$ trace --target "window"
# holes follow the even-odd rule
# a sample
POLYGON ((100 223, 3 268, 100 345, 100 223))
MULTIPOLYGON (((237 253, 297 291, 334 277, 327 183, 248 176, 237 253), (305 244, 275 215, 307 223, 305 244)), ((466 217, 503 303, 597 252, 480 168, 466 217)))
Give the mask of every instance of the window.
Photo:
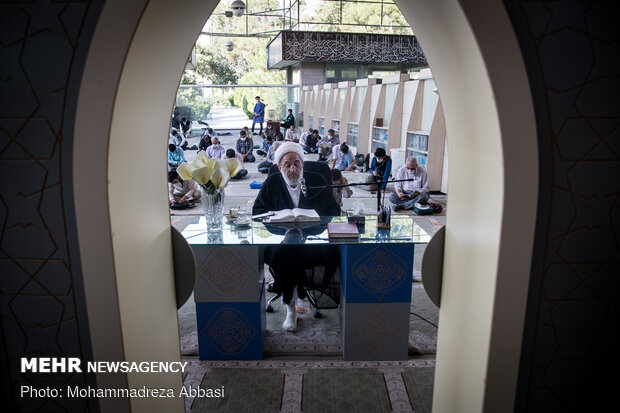
POLYGON ((322 108, 323 112, 321 113, 326 113, 328 109, 328 105, 331 92, 331 90, 329 89, 325 89, 323 95, 323 104, 322 108))
POLYGON ((389 124, 392 114, 395 103, 396 95, 398 84, 394 83, 394 84, 386 84, 385 103, 385 112, 383 124, 386 128, 389 124))
POLYGON ((417 160, 418 164, 426 168, 427 166, 428 152, 429 134, 425 132, 407 132, 407 156, 414 156, 417 160))
POLYGON ((357 147, 358 145, 358 124, 349 122, 347 126, 348 126, 347 135, 348 133, 348 142, 350 146, 357 147))
POLYGON ((359 121, 361 114, 364 101, 366 96, 368 86, 361 86, 359 87, 358 88, 358 94, 357 109, 357 113, 358 117, 357 120, 359 123, 359 121))
POLYGON ((380 147, 387 150, 388 136, 388 127, 373 127, 373 151, 380 147))
POLYGON ((340 89, 339 92, 339 104, 338 117, 341 118, 342 118, 342 114, 344 109, 345 98, 347 89, 340 89))

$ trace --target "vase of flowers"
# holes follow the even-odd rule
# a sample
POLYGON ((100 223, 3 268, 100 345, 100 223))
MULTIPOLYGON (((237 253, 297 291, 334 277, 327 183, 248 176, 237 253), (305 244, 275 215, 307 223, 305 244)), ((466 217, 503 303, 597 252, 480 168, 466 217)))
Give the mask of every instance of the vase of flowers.
POLYGON ((220 159, 208 158, 205 151, 200 151, 191 163, 181 163, 176 170, 183 179, 192 179, 199 184, 201 191, 201 201, 207 224, 207 232, 217 232, 222 230, 223 206, 224 208, 225 193, 224 189, 229 181, 230 177, 235 176, 242 168, 241 164, 238 159, 234 158, 224 160, 220 159))
POLYGON ((222 223, 224 202, 225 192, 224 188, 215 188, 213 192, 209 193, 205 188, 201 186, 201 190, 202 194, 201 198, 201 202, 207 225, 207 230, 210 232, 217 231, 221 231, 222 227, 222 223))

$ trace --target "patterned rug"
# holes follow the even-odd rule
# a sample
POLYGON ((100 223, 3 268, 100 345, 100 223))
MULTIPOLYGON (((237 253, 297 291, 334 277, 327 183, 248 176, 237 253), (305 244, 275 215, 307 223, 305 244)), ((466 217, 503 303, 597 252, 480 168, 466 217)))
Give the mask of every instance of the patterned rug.
POLYGON ((223 397, 202 397, 195 392, 185 398, 185 412, 292 412, 340 413, 347 412, 381 413, 386 412, 431 412, 435 360, 431 356, 401 361, 389 361, 289 360, 227 361, 200 361, 193 358, 183 358, 182 362, 188 362, 184 377, 184 388, 189 389, 202 389, 206 391, 214 389, 225 389, 223 397))
MULTIPOLYGON (((342 354, 341 335, 339 331, 327 330, 319 320, 299 317, 298 322, 298 330, 294 333, 279 331, 267 331, 265 335, 264 355, 268 357, 289 356, 337 356, 342 354)), ((435 355, 437 343, 436 337, 428 336, 418 331, 409 331, 409 355, 435 355)), ((198 356, 198 332, 194 331, 182 337, 181 342, 181 356, 198 356)))

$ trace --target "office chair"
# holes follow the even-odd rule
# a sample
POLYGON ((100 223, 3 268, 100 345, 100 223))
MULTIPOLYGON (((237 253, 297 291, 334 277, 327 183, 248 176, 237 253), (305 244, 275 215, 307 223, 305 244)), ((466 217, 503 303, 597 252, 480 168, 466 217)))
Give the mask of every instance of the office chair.
MULTIPOLYGON (((328 164, 322 162, 312 161, 304 161, 304 170, 321 174, 325 180, 325 185, 331 184, 331 170, 328 164)), ((280 173, 276 164, 272 164, 268 172, 268 176, 276 173, 280 173)))

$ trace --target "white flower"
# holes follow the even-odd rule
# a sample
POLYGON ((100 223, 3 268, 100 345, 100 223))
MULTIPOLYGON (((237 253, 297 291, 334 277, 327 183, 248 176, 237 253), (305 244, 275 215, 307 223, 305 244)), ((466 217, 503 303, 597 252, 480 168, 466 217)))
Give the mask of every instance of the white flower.
POLYGON ((205 151, 200 151, 191 163, 182 162, 178 167, 177 171, 183 180, 192 179, 202 186, 206 190, 210 193, 216 188, 224 188, 229 181, 230 177, 236 175, 241 169, 241 165, 236 158, 232 159, 224 160, 207 157, 205 151))
POLYGON ((226 186, 229 180, 230 176, 227 170, 226 170, 222 168, 216 168, 211 177, 211 181, 214 186, 218 188, 222 188, 226 186))

